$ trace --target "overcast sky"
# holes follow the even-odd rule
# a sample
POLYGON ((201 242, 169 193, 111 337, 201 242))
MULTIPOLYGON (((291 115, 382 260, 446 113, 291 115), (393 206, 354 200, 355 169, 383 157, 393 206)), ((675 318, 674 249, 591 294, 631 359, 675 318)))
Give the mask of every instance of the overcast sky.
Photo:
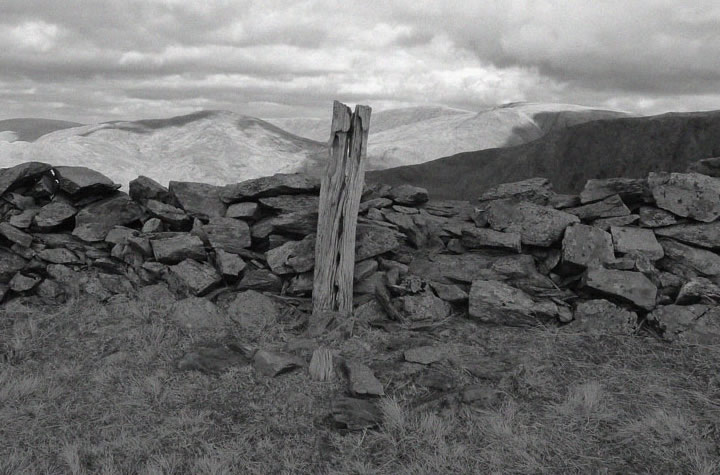
POLYGON ((225 109, 258 117, 329 116, 332 99, 372 105, 375 110, 420 104, 440 104, 474 110, 514 101, 566 102, 651 114, 672 111, 720 109, 720 0, 525 0, 365 0, 361 1, 185 0, 0 0, 0 118, 41 117, 89 122, 174 116, 202 109, 225 109))

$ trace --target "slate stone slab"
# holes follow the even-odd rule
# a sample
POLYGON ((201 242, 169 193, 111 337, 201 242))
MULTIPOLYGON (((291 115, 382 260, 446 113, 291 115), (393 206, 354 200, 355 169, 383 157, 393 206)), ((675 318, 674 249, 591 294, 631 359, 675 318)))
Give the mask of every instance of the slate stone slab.
POLYGON ((629 209, 622 200, 619 195, 613 195, 600 201, 587 204, 577 207, 564 209, 565 211, 574 215, 585 221, 590 220, 594 220, 600 218, 606 218, 626 216, 631 214, 629 209))
POLYGON ((683 244, 670 239, 660 239, 659 242, 663 248, 665 254, 663 259, 658 262, 658 266, 683 277, 690 278, 697 276, 709 277, 720 276, 720 256, 710 251, 683 244))
POLYGON ((184 210, 175 207, 153 199, 146 199, 145 206, 150 216, 157 218, 177 229, 182 229, 190 225, 190 217, 186 214, 184 210))
POLYGON ((76 227, 88 224, 94 224, 101 225, 108 232, 113 226, 122 225, 128 225, 141 219, 145 214, 141 206, 130 198, 127 194, 120 192, 116 192, 113 196, 104 199, 91 204, 80 210, 76 216, 76 227))
POLYGON ((276 274, 281 275, 293 273, 301 273, 309 271, 314 267, 316 239, 314 233, 301 241, 291 241, 268 251, 266 255, 267 262, 271 269, 276 274))
POLYGON ((375 375, 372 370, 367 366, 357 361, 345 360, 342 364, 343 370, 348 380, 348 389, 351 395, 356 396, 373 396, 377 397, 385 395, 382 383, 375 377, 375 375))
POLYGON ((203 220, 207 220, 212 217, 224 217, 226 212, 226 207, 220 198, 221 187, 211 185, 202 183, 169 181, 169 193, 189 216, 203 220))
POLYGON ((6 238, 10 241, 19 245, 26 248, 32 244, 33 239, 32 235, 24 232, 16 228, 10 224, 6 222, 2 222, 0 225, 0 234, 6 238))
POLYGON ((520 233, 522 243, 527 245, 548 246, 561 239, 566 227, 573 223, 579 222, 578 217, 565 212, 527 202, 514 202, 510 200, 500 200, 491 202, 486 205, 486 217, 491 228, 497 231, 520 233))
POLYGON ((657 288, 646 276, 639 272, 629 271, 613 270, 601 268, 590 268, 583 277, 583 282, 584 286, 590 289, 619 298, 632 303, 643 309, 651 310, 655 307, 656 301, 657 288))
POLYGON ((513 198, 519 201, 528 201, 540 205, 547 205, 550 199, 554 194, 552 190, 552 186, 547 178, 531 178, 526 180, 510 183, 501 184, 486 191, 479 198, 480 201, 484 201, 513 198))
POLYGON ((374 428, 379 426, 382 422, 383 418, 382 413, 375 403, 368 400, 345 397, 340 397, 332 402, 330 414, 335 423, 344 428, 351 431, 355 431, 374 428))
POLYGON ((38 179, 53 167, 47 163, 39 162, 28 162, 4 169, 0 169, 0 197, 6 192, 11 191, 18 187, 32 182, 38 179))
POLYGON ((491 229, 474 227, 475 226, 467 226, 462 229, 462 237, 461 242, 464 247, 468 249, 476 249, 485 247, 510 249, 516 252, 521 252, 521 234, 514 232, 502 232, 491 229))
POLYGON ((626 254, 629 253, 636 253, 645 255, 652 260, 656 260, 660 259, 665 255, 662 247, 657 240, 652 230, 635 227, 624 227, 612 226, 611 229, 612 238, 616 251, 626 254))
POLYGON ((227 322, 227 316, 215 304, 204 298, 198 297, 188 297, 173 304, 169 314, 170 319, 182 327, 188 329, 215 329, 222 328, 227 322))
POLYGON ((77 214, 77 210, 72 206, 63 202, 51 202, 40 209, 34 216, 33 221, 36 227, 41 231, 50 231, 59 227, 67 223, 77 214))
POLYGON ((564 266, 576 271, 583 268, 594 266, 600 266, 605 263, 612 262, 615 258, 612 239, 610 234, 596 227, 582 224, 573 224, 566 229, 562 244, 562 261, 564 266))
POLYGON ((109 193, 119 189, 121 185, 115 183, 109 178, 101 173, 86 167, 78 166, 59 166, 54 168, 60 189, 71 195, 81 195, 96 194, 100 195, 109 193))
POLYGON ((626 310, 604 299, 596 299, 578 303, 574 313, 574 321, 563 328, 575 332, 592 335, 612 334, 633 335, 637 327, 637 313, 626 310))
POLYGON ((259 217, 261 213, 260 207, 257 203, 251 202, 242 202, 229 205, 226 211, 225 217, 231 218, 242 219, 255 219, 259 217))
POLYGON ((152 249, 155 259, 159 262, 167 264, 176 264, 187 259, 193 259, 197 261, 204 261, 207 257, 203 243, 198 237, 190 234, 184 234, 179 236, 162 239, 157 239, 151 240, 152 249))
POLYGON ((10 281, 17 273, 25 268, 27 264, 26 260, 20 256, 4 248, 0 247, 0 283, 5 284, 9 283, 10 281))
POLYGON ((280 291, 282 287, 283 283, 280 277, 265 269, 252 269, 245 271, 242 279, 238 282, 237 287, 240 290, 276 291, 280 291))
POLYGON ((240 275, 247 265, 241 257, 235 254, 228 253, 221 249, 217 249, 215 258, 216 266, 224 278, 236 278, 240 275))
POLYGON ((243 250, 250 247, 251 243, 251 238, 250 227, 246 222, 232 218, 218 217, 211 217, 209 223, 202 226, 202 230, 207 236, 209 242, 213 249, 221 249, 227 252, 237 254, 242 253, 243 250))
POLYGON ((648 321, 657 325, 663 333, 663 337, 669 341, 678 341, 691 344, 714 345, 720 344, 720 307, 703 305, 698 305, 685 306, 675 305, 660 306, 647 316, 648 321))
POLYGON ((655 234, 660 237, 668 237, 684 243, 714 250, 720 250, 720 221, 711 223, 681 224, 654 229, 655 234))
POLYGON ((37 276, 25 275, 19 272, 9 281, 9 288, 15 292, 21 293, 31 290, 39 284, 43 280, 37 276))
POLYGON ((222 201, 228 204, 243 201, 247 201, 258 198, 282 195, 306 193, 310 194, 319 192, 320 186, 320 179, 302 174, 276 174, 272 176, 253 179, 223 187, 220 194, 222 201))
POLYGON ((636 214, 631 214, 626 216, 613 217, 609 218, 600 218, 592 221, 591 225, 599 228, 605 231, 609 232, 611 226, 628 226, 638 221, 640 216, 636 214))
POLYGON ((623 200, 629 203, 646 201, 652 198, 647 179, 643 178, 621 178, 593 179, 589 179, 586 183, 580 195, 580 200, 583 204, 601 200, 614 195, 619 195, 623 200))
POLYGON ((654 173, 650 172, 648 179, 657 207, 667 210, 678 216, 691 218, 704 222, 713 222, 720 216, 720 179, 711 177, 697 173, 654 173))
POLYGON ((677 223, 677 218, 675 215, 668 211, 654 207, 643 206, 638 209, 640 225, 649 228, 654 228, 673 225, 677 223))
POLYGON ((256 371, 261 374, 267 377, 275 377, 282 374, 304 366, 305 362, 303 359, 289 353, 262 350, 258 350, 253 357, 253 364, 256 371))
POLYGON ((35 209, 30 209, 22 211, 20 214, 14 215, 11 216, 8 221, 10 225, 20 229, 27 229, 32 225, 34 217, 40 212, 39 208, 35 209))
POLYGON ((481 322, 513 326, 535 325, 542 321, 554 320, 559 314, 557 305, 549 301, 537 301, 526 293, 503 282, 491 280, 477 280, 472 283, 469 295, 469 316, 481 322))
POLYGON ((215 268, 207 264, 198 262, 191 259, 187 259, 177 264, 169 267, 170 272, 177 280, 181 287, 185 287, 192 295, 200 296, 205 294, 221 283, 221 277, 215 269, 215 268))
POLYGON ((170 194, 167 188, 154 180, 148 177, 142 175, 129 182, 129 194, 133 200, 143 204, 150 200, 158 201, 166 204, 170 198, 170 194))

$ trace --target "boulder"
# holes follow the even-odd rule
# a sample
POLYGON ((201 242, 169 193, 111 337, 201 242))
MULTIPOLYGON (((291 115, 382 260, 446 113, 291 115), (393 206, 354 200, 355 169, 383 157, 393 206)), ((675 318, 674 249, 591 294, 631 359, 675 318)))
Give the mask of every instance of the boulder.
POLYGON ((27 264, 26 260, 20 256, 0 246, 0 284, 7 284, 17 273, 25 268, 27 264))
POLYGON ((226 205, 220 200, 221 187, 211 185, 202 183, 169 181, 169 193, 188 215, 192 217, 207 220, 212 217, 224 217, 226 212, 226 205))
POLYGON ((665 255, 662 247, 657 240, 652 230, 635 227, 624 227, 612 226, 611 231, 613 243, 616 251, 625 254, 643 254, 652 260, 656 260, 660 259, 665 255))
POLYGON ((266 269, 254 269, 245 271, 242 278, 237 285, 238 290, 252 290, 278 292, 281 290, 283 284, 281 278, 266 269))
POLYGON ((68 194, 77 196, 93 194, 100 195, 110 193, 120 188, 121 184, 116 184, 110 179, 104 175, 96 171, 86 167, 80 166, 59 166, 54 168, 60 189, 68 194))
POLYGON ((605 179, 589 179, 586 183, 580 195, 580 200, 582 204, 598 201, 618 194, 622 200, 629 203, 646 201, 650 200, 652 196, 649 188, 647 179, 642 178, 638 179, 632 178, 609 178, 605 179))
POLYGON ((670 239, 660 239, 659 241, 664 251, 664 258, 657 263, 660 268, 676 274, 686 278, 691 278, 697 276, 709 277, 720 276, 720 256, 710 251, 689 246, 670 239))
POLYGON ((546 205, 553 195, 552 186, 547 178, 531 178, 517 182, 501 184, 486 191, 479 198, 480 201, 486 201, 502 199, 513 198, 519 201, 528 201, 540 205, 546 205))
POLYGON ((182 291, 187 291, 193 295, 200 296, 205 294, 223 281, 215 268, 207 264, 198 262, 192 259, 186 259, 175 265, 169 266, 170 274, 174 279, 172 283, 175 288, 182 291))
POLYGON ((247 201, 259 198, 295 194, 313 194, 318 192, 320 188, 320 179, 312 176, 301 174, 275 174, 275 175, 248 180, 240 183, 228 185, 222 188, 220 195, 223 202, 230 204, 242 201, 247 201))
POLYGON ((153 199, 149 199, 145 201, 145 206, 150 216, 157 218, 176 229, 182 229, 188 227, 190 224, 190 218, 183 210, 153 199))
POLYGON ((499 200, 488 203, 486 207, 486 217, 491 228, 497 231, 520 233, 522 244, 541 246, 550 246, 561 238, 566 227, 573 223, 580 222, 576 216, 561 211, 527 202, 516 202, 509 200, 499 200))
POLYGON ((9 288, 15 292, 20 293, 32 290, 35 287, 43 280, 39 276, 25 275, 19 271, 9 282, 9 288))
POLYGON ((649 228, 654 228, 673 225, 677 223, 677 219, 675 215, 668 211, 654 207, 646 206, 641 206, 638 211, 640 224, 641 226, 649 228))
POLYGON ((699 303, 713 305, 720 303, 720 287, 706 278, 698 277, 690 280, 682 285, 675 300, 675 305, 689 305, 699 303))
POLYGON ((348 390, 351 395, 356 396, 373 396, 377 397, 385 395, 382 383, 376 378, 372 370, 367 366, 359 362, 345 360, 342 364, 342 369, 348 380, 348 390))
POLYGON ((217 217, 211 217, 208 224, 203 225, 202 229, 207 236, 209 243, 215 250, 220 249, 230 253, 237 254, 242 253, 244 249, 249 248, 251 244, 251 236, 250 229, 247 223, 233 218, 217 217))
POLYGON ((596 335, 605 334, 612 334, 633 335, 637 328, 637 313, 626 310, 604 299, 598 299, 580 302, 574 312, 574 321, 565 327, 568 330, 584 334, 596 335))
POLYGON ((646 276, 639 272, 629 271, 613 270, 601 268, 590 268, 583 277, 583 284, 586 288, 630 302, 639 307, 647 310, 651 310, 655 307, 657 291, 657 288, 646 276))
POLYGON ((395 204, 406 205, 417 205, 425 203, 428 201, 428 193, 426 189, 406 184, 393 186, 387 195, 395 204))
POLYGON ((82 226, 92 224, 97 225, 107 233, 113 226, 122 225, 128 225, 140 220, 144 216, 144 212, 140 205, 131 199, 127 194, 116 191, 114 195, 89 205, 79 211, 76 217, 76 228, 82 226))
POLYGON ((647 316, 648 321, 657 325, 663 333, 663 337, 669 341, 679 341, 685 343, 707 345, 720 345, 720 308, 715 306, 699 305, 682 306, 676 305, 666 305, 657 308, 647 316))
POLYGON ((129 194, 132 199, 144 205, 149 200, 154 200, 163 203, 167 203, 170 199, 170 194, 167 188, 163 186, 154 180, 145 176, 138 176, 137 178, 129 182, 129 194))
POLYGON ((664 209, 682 217, 688 217, 704 222, 713 222, 720 216, 720 179, 711 177, 697 173, 654 173, 650 172, 648 180, 657 207, 664 209))
POLYGON ((40 208, 30 209, 22 211, 20 214, 10 216, 8 223, 17 228, 24 229, 29 228, 32 224, 35 216, 40 212, 40 208))
POLYGON ((176 264, 187 259, 193 259, 198 261, 202 261, 206 260, 206 253, 202 241, 196 236, 189 234, 184 234, 179 236, 162 239, 157 239, 151 240, 151 244, 154 257, 159 262, 166 264, 176 264))
POLYGON ((197 297, 189 297, 178 301, 173 304, 168 315, 171 320, 185 329, 197 330, 198 329, 216 329, 224 327, 227 322, 227 317, 217 306, 205 298, 197 297))
POLYGON ((27 248, 32 244, 33 239, 32 235, 24 232, 16 228, 10 224, 6 222, 0 222, 0 235, 1 235, 8 239, 8 240, 21 246, 27 248))
POLYGON ((43 232, 49 231, 59 227, 67 223, 77 214, 77 210, 72 206, 66 203, 54 201, 41 208, 34 216, 33 221, 36 227, 43 232))
POLYGON ((230 279, 239 277, 239 276, 245 268, 246 264, 242 258, 235 254, 229 253, 219 248, 216 252, 215 260, 217 268, 223 277, 230 279))
POLYGON ((250 220, 258 218, 261 214, 260 209, 258 204, 253 202, 240 202, 229 205, 226 211, 225 217, 230 218, 242 219, 246 219, 250 220))
POLYGON ((305 362, 302 358, 288 353, 262 350, 258 350, 253 357, 253 364, 256 371, 261 374, 267 377, 274 377, 304 366, 305 362))
POLYGON ((53 167, 47 163, 37 162, 27 162, 8 168, 0 169, 0 196, 18 187, 32 183, 37 180, 45 173, 53 167))
POLYGON ((627 226, 634 223, 638 221, 639 217, 637 214, 631 214, 626 216, 613 217, 609 218, 600 218, 592 221, 591 225, 599 228, 603 230, 609 232, 611 226, 627 226))
POLYGON ((573 224, 566 229, 562 243, 562 262, 569 272, 576 272, 588 267, 598 266, 613 261, 615 258, 613 247, 612 238, 610 234, 596 227, 582 224, 573 224))
POLYGON ((532 325, 544 321, 555 319, 559 314, 558 308, 554 303, 547 301, 536 301, 528 294, 503 282, 491 280, 477 280, 472 283, 469 295, 469 316, 483 323, 490 323, 513 326, 532 325))
POLYGON ((566 212, 575 215, 581 219, 590 221, 600 218, 605 218, 625 216, 632 214, 618 194, 606 198, 601 201, 594 202, 577 207, 564 209, 566 212))
POLYGON ((462 237, 461 242, 464 247, 468 249, 475 249, 487 247, 494 248, 502 248, 512 250, 516 252, 521 252, 521 235, 516 232, 506 232, 496 231, 492 229, 484 228, 480 228, 473 226, 467 226, 462 229, 462 237))
POLYGON ((654 229, 656 236, 667 237, 688 244, 715 250, 720 250, 720 221, 711 223, 681 224, 654 229))

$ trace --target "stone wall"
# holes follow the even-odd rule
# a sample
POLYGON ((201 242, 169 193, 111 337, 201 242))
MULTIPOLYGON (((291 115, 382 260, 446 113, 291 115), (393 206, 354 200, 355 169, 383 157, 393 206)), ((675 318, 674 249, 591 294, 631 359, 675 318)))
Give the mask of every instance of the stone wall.
MULTIPOLYGON (((588 181, 579 196, 554 193, 547 179, 537 178, 499 186, 483 194, 476 203, 429 200, 425 190, 407 185, 366 187, 361 204, 356 246, 355 315, 377 326, 398 325, 420 326, 461 315, 487 324, 514 325, 559 324, 572 331, 592 333, 634 333, 644 328, 667 339, 701 343, 720 343, 720 254, 720 179, 714 177, 717 159, 708 159, 689 173, 652 173, 645 179, 618 178, 588 181)), ((312 289, 319 180, 298 174, 280 174, 221 187, 198 183, 170 182, 168 189, 143 176, 132 181, 127 194, 104 175, 83 167, 67 167, 31 162, 0 171, 0 298, 33 295, 51 304, 85 292, 103 301, 161 283, 177 298, 200 297, 212 300, 222 293, 240 293, 251 290, 305 303, 312 289)))

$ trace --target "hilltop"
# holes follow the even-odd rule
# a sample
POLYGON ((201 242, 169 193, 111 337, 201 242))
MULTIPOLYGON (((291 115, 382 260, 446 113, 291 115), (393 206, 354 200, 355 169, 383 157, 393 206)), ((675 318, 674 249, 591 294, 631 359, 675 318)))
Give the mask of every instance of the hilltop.
POLYGON ((19 118, 13 119, 0 120, 0 141, 6 141, 10 142, 15 141, 33 142, 42 136, 55 131, 69 128, 82 126, 82 124, 75 122, 37 118, 19 118))

